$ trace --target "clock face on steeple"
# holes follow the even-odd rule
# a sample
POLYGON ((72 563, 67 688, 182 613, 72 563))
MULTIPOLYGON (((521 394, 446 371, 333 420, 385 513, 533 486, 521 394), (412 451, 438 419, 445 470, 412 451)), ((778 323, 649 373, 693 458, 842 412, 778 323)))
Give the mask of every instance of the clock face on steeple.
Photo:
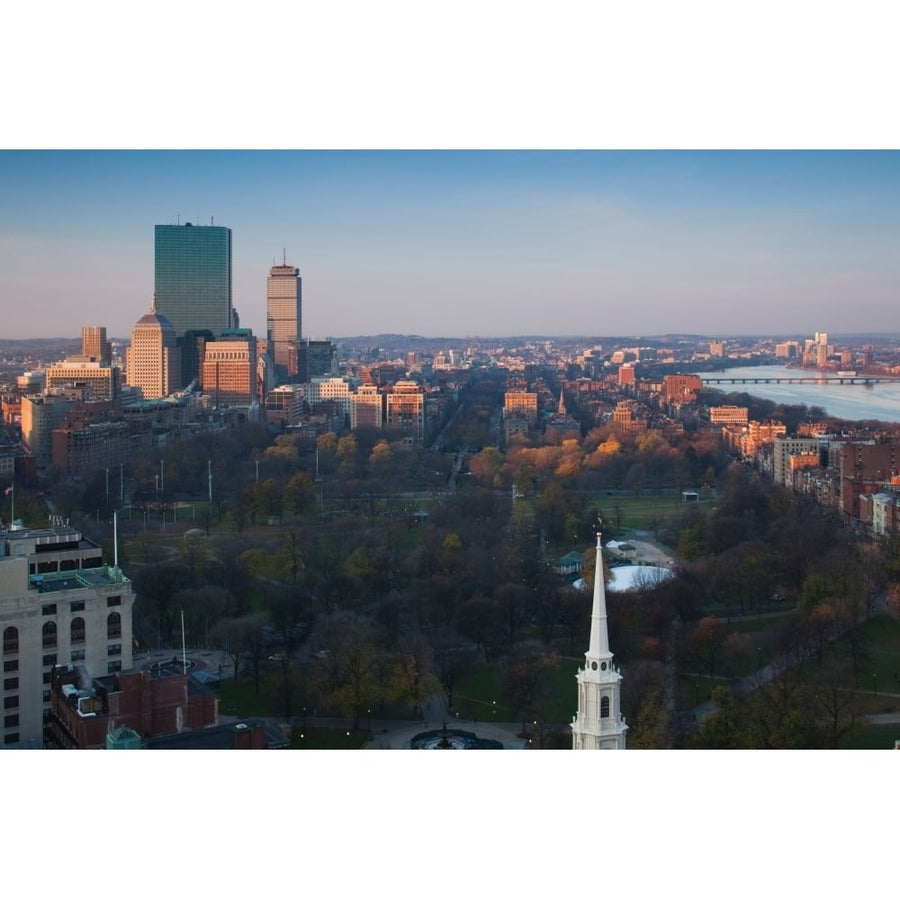
POLYGON ((597 663, 596 661, 592 661, 591 664, 591 668, 594 670, 598 669, 597 668, 597 663))
POLYGON ((607 663, 605 661, 601 663, 601 670, 603 670, 605 671, 607 667, 607 663))

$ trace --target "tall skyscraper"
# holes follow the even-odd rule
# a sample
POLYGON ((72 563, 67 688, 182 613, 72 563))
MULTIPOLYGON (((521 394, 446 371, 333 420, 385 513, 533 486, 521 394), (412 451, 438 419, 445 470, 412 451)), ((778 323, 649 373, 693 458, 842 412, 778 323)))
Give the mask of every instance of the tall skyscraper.
POLYGON ((183 225, 155 225, 155 285, 156 311, 169 320, 179 340, 189 331, 211 331, 216 338, 234 325, 232 305, 232 229, 219 226, 200 226, 187 223, 183 225))
POLYGON ((271 267, 267 282, 267 331, 268 351, 274 362, 279 376, 283 379, 297 375, 297 357, 295 347, 301 336, 301 280, 298 268, 284 264, 271 267))

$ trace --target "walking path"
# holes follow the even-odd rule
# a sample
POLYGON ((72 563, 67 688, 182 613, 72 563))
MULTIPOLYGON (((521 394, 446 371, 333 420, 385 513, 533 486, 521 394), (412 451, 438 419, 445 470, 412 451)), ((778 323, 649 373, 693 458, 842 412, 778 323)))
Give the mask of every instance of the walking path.
POLYGON ((488 722, 459 719, 454 715, 447 715, 443 697, 439 694, 434 694, 425 705, 423 720, 414 722, 376 723, 372 737, 363 749, 409 749, 411 739, 421 732, 440 729, 446 724, 448 729, 474 732, 479 738, 497 740, 502 744, 504 749, 526 749, 527 743, 521 735, 521 724, 488 722), (382 730, 377 730, 380 723, 382 730))

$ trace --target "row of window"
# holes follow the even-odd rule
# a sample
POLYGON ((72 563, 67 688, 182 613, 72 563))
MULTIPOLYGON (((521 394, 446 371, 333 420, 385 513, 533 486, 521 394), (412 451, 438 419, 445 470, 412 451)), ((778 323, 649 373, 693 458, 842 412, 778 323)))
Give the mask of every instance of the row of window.
MULTIPOLYGON (((9 626, 3 631, 3 655, 10 655, 19 653, 19 633, 17 627, 9 626)), ((84 619, 76 616, 70 623, 70 643, 74 645, 84 643, 86 639, 86 631, 84 619)), ((57 626, 55 622, 46 622, 42 629, 42 645, 45 649, 57 646, 57 626)), ((121 615, 117 612, 111 612, 107 618, 107 639, 121 637, 121 615)), ((7 671, 5 663, 3 671, 7 671)), ((45 660, 45 665, 49 664, 45 660)))

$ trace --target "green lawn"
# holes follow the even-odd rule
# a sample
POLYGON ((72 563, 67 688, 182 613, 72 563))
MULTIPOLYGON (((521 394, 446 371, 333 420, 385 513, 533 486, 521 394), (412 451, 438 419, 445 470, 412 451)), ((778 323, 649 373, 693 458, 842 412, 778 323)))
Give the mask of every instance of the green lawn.
POLYGON ((369 732, 362 730, 356 731, 350 730, 318 728, 311 727, 306 729, 295 728, 291 740, 291 749, 326 750, 359 749, 364 746, 369 737, 369 732))
POLYGON ((596 503, 601 510, 604 520, 617 530, 636 529, 653 531, 663 527, 669 519, 679 516, 689 509, 695 508, 708 509, 712 501, 705 501, 695 504, 686 504, 678 494, 629 496, 608 496, 601 492, 596 497, 596 503))
POLYGON ((900 738, 900 724, 895 725, 870 725, 866 726, 856 733, 844 739, 841 743, 841 749, 894 749, 894 741, 900 738))
MULTIPOLYGON (((461 718, 479 721, 498 721, 511 722, 520 720, 519 713, 506 705, 501 694, 502 673, 499 666, 483 665, 464 676, 457 684, 453 694, 454 708, 461 718)), ((544 693, 538 702, 535 714, 547 723, 564 724, 570 722, 576 712, 577 696, 575 688, 575 676, 582 661, 566 658, 560 660, 548 670, 544 693)))

